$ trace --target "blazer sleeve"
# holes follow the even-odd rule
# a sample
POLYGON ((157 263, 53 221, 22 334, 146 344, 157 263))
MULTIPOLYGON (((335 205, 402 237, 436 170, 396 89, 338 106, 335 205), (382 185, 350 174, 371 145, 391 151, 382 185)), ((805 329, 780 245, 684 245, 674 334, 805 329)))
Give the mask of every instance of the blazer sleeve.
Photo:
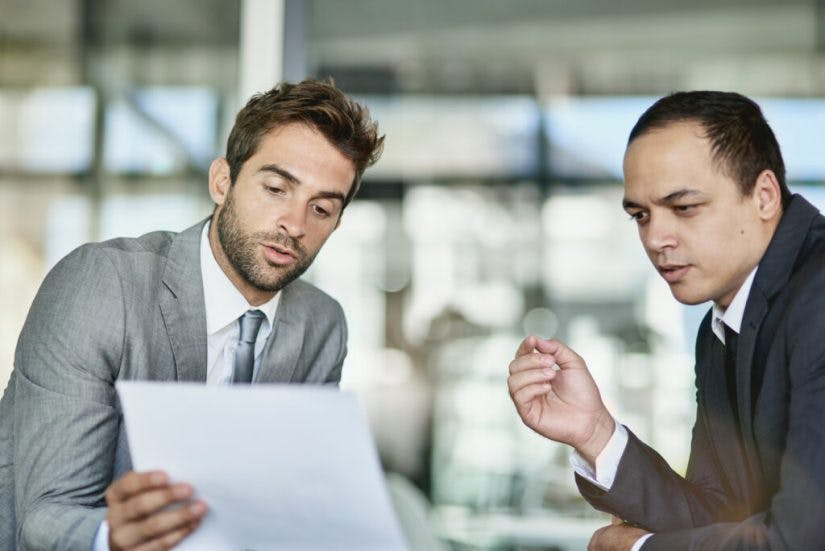
POLYGON ((694 431, 689 469, 684 479, 672 471, 659 455, 632 435, 621 461, 614 486, 605 493, 583 481, 579 482, 583 495, 597 508, 611 512, 655 532, 642 546, 643 551, 680 549, 689 550, 825 550, 825 401, 825 341, 822 337, 821 313, 825 307, 825 285, 815 287, 789 311, 767 365, 768 370, 781 370, 787 377, 787 392, 784 401, 771 404, 777 429, 786 433, 783 450, 777 451, 779 482, 765 510, 739 515, 726 496, 730 494, 718 463, 725 458, 716 457, 709 444, 707 419, 700 406, 694 431))
POLYGON ((643 551, 676 549, 761 550, 813 551, 825 549, 825 436, 825 356, 820 344, 799 355, 809 357, 793 359, 790 367, 791 381, 791 393, 789 397, 788 424, 786 446, 781 456, 779 488, 772 497, 767 510, 758 512, 738 522, 719 522, 695 528, 659 533, 650 538, 643 547, 643 551))
POLYGON ((20 549, 90 549, 96 531, 105 514, 103 495, 111 480, 119 427, 119 418, 114 387, 124 347, 125 308, 118 273, 104 249, 85 245, 67 256, 47 275, 34 301, 20 336, 15 354, 14 451, 17 532, 20 549))
POLYGON ((713 351, 710 345, 714 337, 710 327, 711 313, 710 310, 701 323, 695 348, 696 360, 697 412, 692 434, 689 463, 685 477, 675 472, 660 455, 628 430, 628 442, 619 464, 612 487, 607 492, 579 477, 577 483, 582 494, 595 508, 611 513, 654 532, 682 529, 711 523, 718 519, 730 492, 724 477, 718 476, 722 471, 710 442, 708 416, 699 389, 704 382, 706 370, 700 369, 701 364, 711 362, 713 351))
POLYGON ((717 519, 725 507, 727 492, 712 454, 703 452, 707 449, 707 433, 701 412, 693 429, 692 453, 685 478, 675 472, 657 452, 639 440, 632 432, 628 430, 628 442, 619 464, 613 485, 609 491, 604 491, 581 477, 576 478, 580 493, 597 509, 611 513, 654 532, 658 532, 689 528, 710 523, 717 519))

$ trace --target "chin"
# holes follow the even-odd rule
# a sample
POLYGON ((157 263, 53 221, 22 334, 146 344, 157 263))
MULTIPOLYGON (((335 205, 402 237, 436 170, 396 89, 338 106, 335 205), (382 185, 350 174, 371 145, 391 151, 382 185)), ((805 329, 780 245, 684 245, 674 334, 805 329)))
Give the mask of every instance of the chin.
POLYGON ((698 305, 707 302, 711 299, 703 294, 696 292, 692 292, 688 290, 682 290, 671 288, 672 295, 679 302, 686 305, 698 305))

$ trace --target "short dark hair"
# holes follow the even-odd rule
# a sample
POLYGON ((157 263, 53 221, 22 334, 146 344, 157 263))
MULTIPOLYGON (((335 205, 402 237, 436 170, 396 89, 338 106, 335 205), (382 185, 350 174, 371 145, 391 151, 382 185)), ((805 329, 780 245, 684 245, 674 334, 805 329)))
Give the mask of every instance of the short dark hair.
POLYGON ((766 168, 774 172, 780 187, 782 203, 785 208, 791 197, 785 181, 785 168, 779 145, 759 106, 752 100, 738 93, 713 91, 675 92, 660 99, 644 112, 631 131, 627 145, 642 134, 680 122, 696 122, 704 129, 706 138, 710 140, 713 157, 723 171, 737 182, 742 195, 748 195, 752 192, 759 174, 766 168))
POLYGON ((344 156, 354 163, 355 177, 344 202, 345 207, 358 191, 364 171, 378 160, 382 152, 384 136, 378 136, 378 124, 371 120, 368 109, 350 98, 336 88, 332 80, 315 80, 309 79, 296 84, 282 82, 267 92, 253 96, 237 115, 234 124, 227 141, 226 156, 230 171, 230 181, 234 183, 244 163, 255 154, 264 135, 277 127, 293 123, 305 124, 318 131, 344 156))

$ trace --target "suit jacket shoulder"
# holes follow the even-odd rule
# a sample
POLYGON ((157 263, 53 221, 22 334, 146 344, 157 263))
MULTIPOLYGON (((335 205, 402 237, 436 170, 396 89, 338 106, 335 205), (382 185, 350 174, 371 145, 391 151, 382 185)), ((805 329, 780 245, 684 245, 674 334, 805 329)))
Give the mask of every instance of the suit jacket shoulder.
POLYGON ((337 301, 316 287, 299 279, 282 289, 274 326, 265 348, 261 368, 256 382, 266 383, 281 382, 327 383, 337 384, 340 380, 342 367, 347 351, 347 326, 343 310, 337 301))
MULTIPOLYGON (((118 239, 80 246, 59 262, 46 276, 32 304, 16 347, 14 372, 0 408, 4 413, 0 439, 11 444, 8 458, 2 454, 3 471, 11 470, 15 483, 0 487, 3 495, 10 489, 15 496, 0 495, 0 503, 14 510, 13 525, 7 532, 25 548, 88 548, 105 510, 101 508, 103 492, 114 476, 128 468, 129 460, 113 382, 119 378, 175 380, 177 365, 159 303, 177 300, 163 281, 169 279, 194 296, 202 286, 198 276, 181 285, 190 272, 180 267, 198 257, 197 238, 201 225, 181 233, 157 232, 136 239, 118 239), (66 444, 71 441, 71 449, 67 456, 66 444)), ((203 300, 201 291, 199 300, 188 301, 184 309, 196 314, 179 316, 198 328, 197 313, 203 300)), ((0 530, 6 531, 6 517, 0 530)))

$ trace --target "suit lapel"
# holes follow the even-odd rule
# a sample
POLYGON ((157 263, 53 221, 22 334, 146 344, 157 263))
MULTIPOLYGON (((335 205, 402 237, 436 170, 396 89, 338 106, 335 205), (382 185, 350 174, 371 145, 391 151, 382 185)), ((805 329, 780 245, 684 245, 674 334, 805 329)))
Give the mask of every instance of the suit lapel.
POLYGON ((255 383, 284 383, 291 382, 300 356, 303 348, 306 313, 300 306, 301 302, 297 285, 287 285, 281 292, 277 311, 274 322, 273 328, 267 340, 256 379, 255 383))
POLYGON ((774 297, 787 285, 812 224, 819 214, 816 208, 799 196, 794 196, 787 210, 784 214, 759 265, 746 305, 742 321, 737 358, 737 384, 739 412, 743 427, 743 435, 749 443, 754 440, 753 417, 754 407, 759 395, 765 368, 765 358, 754 356, 757 348, 766 350, 774 336, 773 332, 778 319, 765 319, 771 314, 770 305, 774 297))
MULTIPOLYGON (((743 319, 740 331, 736 362, 736 380, 738 409, 743 440, 749 443, 754 442, 753 421, 753 402, 756 390, 753 385, 754 352, 756 347, 758 331, 768 311, 767 301, 758 289, 752 289, 747 306, 750 315, 743 319)), ((753 446, 747 446, 748 450, 753 451, 753 446)), ((753 457, 749 459, 757 459, 753 457)))
POLYGON ((165 289, 162 290, 160 308, 174 357, 177 381, 206 382, 207 345, 206 336, 206 319, 200 261, 200 238, 205 221, 177 235, 172 242, 162 279, 165 289))
POLYGON ((757 356, 756 349, 767 350, 774 336, 774 330, 778 317, 769 318, 771 300, 788 282, 810 226, 819 212, 800 196, 794 196, 760 262, 746 305, 740 330, 736 362, 737 405, 740 422, 740 428, 745 462, 751 469, 741 471, 740 483, 744 482, 745 473, 750 473, 751 481, 744 486, 751 493, 760 486, 755 478, 761 469, 753 422, 754 418, 755 404, 758 399, 765 369, 771 368, 765 364, 764 354, 757 356))
POLYGON ((717 337, 708 330, 709 334, 705 337, 704 358, 696 363, 707 371, 702 375, 706 382, 701 387, 705 401, 704 414, 708 416, 707 423, 716 455, 719 459, 719 466, 723 471, 738 502, 747 503, 750 496, 749 470, 738 427, 735 422, 734 413, 728 397, 725 373, 725 352, 724 347, 717 337))
POLYGON ((750 316, 743 320, 740 330, 736 360, 736 372, 737 404, 739 423, 739 435, 741 442, 743 464, 739 483, 744 483, 745 497, 745 503, 755 503, 756 497, 755 492, 762 486, 755 481, 756 473, 761 472, 761 463, 757 454, 758 450, 754 436, 753 419, 753 401, 755 400, 753 382, 753 368, 754 354, 759 328, 768 310, 767 303, 761 293, 751 291, 747 308, 750 308, 750 316))

